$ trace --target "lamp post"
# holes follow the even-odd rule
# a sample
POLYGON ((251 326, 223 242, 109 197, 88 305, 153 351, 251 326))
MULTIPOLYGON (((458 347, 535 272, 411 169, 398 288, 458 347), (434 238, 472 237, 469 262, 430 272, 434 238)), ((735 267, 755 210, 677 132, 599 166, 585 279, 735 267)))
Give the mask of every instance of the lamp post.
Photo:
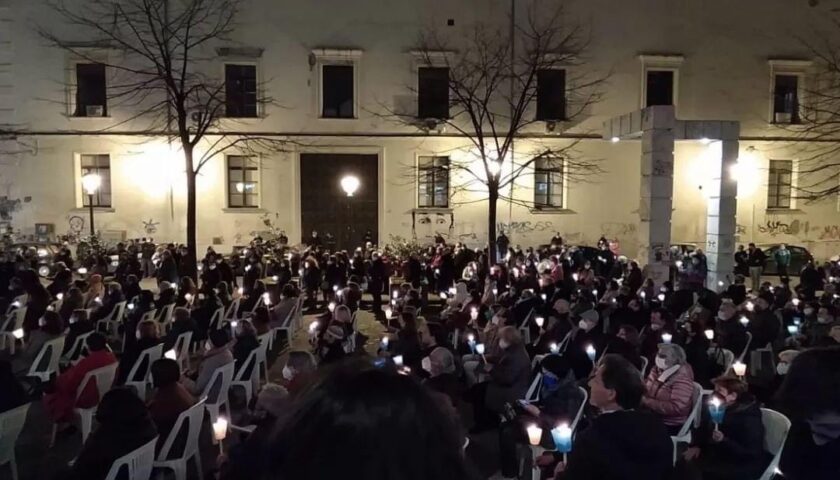
POLYGON ((94 215, 94 210, 93 197, 101 184, 101 177, 95 173, 88 173, 81 178, 82 185, 85 192, 88 196, 90 223, 90 235, 95 236, 94 215))
POLYGON ((353 203, 352 198, 354 194, 360 187, 360 180, 355 175, 346 175, 340 179, 340 186, 348 198, 349 218, 349 228, 351 246, 352 248, 353 234, 353 203))

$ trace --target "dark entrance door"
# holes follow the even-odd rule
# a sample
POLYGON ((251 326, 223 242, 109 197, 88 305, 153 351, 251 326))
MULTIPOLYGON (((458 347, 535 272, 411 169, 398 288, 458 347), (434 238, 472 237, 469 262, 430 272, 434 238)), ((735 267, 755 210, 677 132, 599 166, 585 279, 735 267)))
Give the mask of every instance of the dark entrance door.
POLYGON ((345 249, 349 251, 362 245, 365 234, 370 229, 375 244, 378 237, 378 155, 344 154, 333 154, 300 154, 301 200, 301 220, 304 243, 310 237, 313 230, 318 231, 325 245, 327 232, 335 237, 336 249, 345 249), (341 186, 341 179, 351 174, 359 179, 360 185, 353 197, 348 197, 341 186))

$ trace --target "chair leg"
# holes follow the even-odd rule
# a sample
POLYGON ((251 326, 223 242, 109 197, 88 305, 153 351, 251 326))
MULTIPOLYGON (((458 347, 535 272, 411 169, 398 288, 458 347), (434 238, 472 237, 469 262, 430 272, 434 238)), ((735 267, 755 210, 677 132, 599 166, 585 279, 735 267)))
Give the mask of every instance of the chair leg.
POLYGON ((202 462, 200 454, 198 450, 196 450, 196 452, 193 458, 194 458, 195 463, 198 476, 199 480, 204 480, 202 462))
POLYGON ((56 439, 57 433, 57 423, 53 422, 52 430, 49 444, 49 448, 50 448, 54 447, 56 439))
POLYGON ((80 414, 80 419, 82 439, 82 443, 84 444, 91 432, 92 428, 93 414, 85 412, 80 414))
POLYGON ((14 453, 13 453, 10 460, 9 465, 11 470, 12 480, 18 480, 18 471, 16 463, 16 459, 14 453))

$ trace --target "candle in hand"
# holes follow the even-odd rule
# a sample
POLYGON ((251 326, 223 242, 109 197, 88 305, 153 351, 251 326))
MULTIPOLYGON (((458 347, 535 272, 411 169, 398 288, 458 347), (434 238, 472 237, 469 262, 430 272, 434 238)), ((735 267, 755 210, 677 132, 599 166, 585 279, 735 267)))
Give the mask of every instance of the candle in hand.
POLYGON ((704 333, 707 339, 711 341, 712 340, 714 339, 714 330, 710 329, 708 329, 704 331, 704 333))
POLYGON ((398 367, 402 367, 404 364, 404 359, 402 355, 398 355, 394 357, 393 358, 394 364, 398 367))
POLYGON ((589 344, 586 348, 586 353, 590 360, 594 362, 596 355, 596 350, 593 345, 589 344))
POLYGON ((717 429, 719 424, 722 423, 725 411, 725 407, 723 406, 722 402, 719 398, 715 396, 711 400, 709 404, 709 411, 711 419, 715 425, 715 429, 717 429))
POLYGON ((669 333, 664 333, 661 335, 662 341, 666 344, 670 344, 672 340, 672 335, 669 333))
POLYGON ((749 319, 745 316, 741 316, 739 320, 739 321, 742 325, 746 327, 749 323, 749 319))
POLYGON ((551 430, 552 437, 554 441, 557 451, 561 453, 570 453, 572 446, 572 431, 567 423, 563 423, 551 430))
POLYGON ((381 340, 381 347, 383 350, 387 350, 389 345, 389 337, 385 336, 383 336, 381 340))
POLYGON ((754 311, 754 303, 750 301, 746 303, 746 309, 750 312, 754 311))
POLYGON ((787 328, 788 331, 790 335, 795 335, 799 333, 799 327, 796 325, 789 325, 787 328))
POLYGON ((665 294, 660 293, 657 298, 660 302, 664 302, 665 298, 665 294))
POLYGON ((317 321, 313 321, 309 326, 309 331, 310 335, 314 334, 317 330, 318 326, 318 322, 317 321))
POLYGON ((540 328, 542 328, 544 324, 545 320, 543 317, 536 317, 535 320, 536 325, 540 328))
POLYGON ((736 361, 732 366, 734 372, 737 376, 742 377, 745 375, 747 366, 743 363, 740 361, 736 361))
POLYGON ((328 304, 328 308, 329 312, 334 312, 336 306, 335 302, 331 302, 328 304))
POLYGON ((14 338, 19 340, 23 338, 24 336, 24 331, 22 328, 18 328, 13 331, 12 334, 14 338))
POLYGON ((483 344, 477 344, 475 347, 476 353, 480 355, 484 355, 485 349, 485 345, 483 344))
POLYGON ((172 360, 176 360, 177 358, 177 354, 174 349, 169 349, 164 355, 165 358, 172 360))
POLYGON ((549 349, 552 354, 558 354, 559 352, 559 346, 556 342, 552 342, 549 346, 549 349))
POLYGON ((542 434, 542 429, 536 425, 532 424, 526 428, 530 444, 535 446, 539 445, 541 440, 542 434))
POLYGON ((217 441, 221 441, 225 439, 227 431, 228 425, 228 421, 223 417, 219 417, 213 424, 214 436, 217 441))

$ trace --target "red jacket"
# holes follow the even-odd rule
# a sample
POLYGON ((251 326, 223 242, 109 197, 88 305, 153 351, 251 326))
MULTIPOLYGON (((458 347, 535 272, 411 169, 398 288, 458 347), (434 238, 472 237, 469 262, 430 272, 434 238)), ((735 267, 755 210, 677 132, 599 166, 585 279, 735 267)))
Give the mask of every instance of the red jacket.
POLYGON ((54 421, 65 420, 72 412, 73 408, 89 408, 97 405, 100 399, 96 391, 106 392, 112 385, 96 386, 92 382, 88 384, 80 396, 76 399, 76 392, 85 376, 90 371, 116 363, 117 361, 113 353, 107 350, 91 352, 74 366, 57 377, 54 392, 47 394, 44 398, 45 407, 48 413, 54 421))
POLYGON ((682 425, 690 414, 694 398, 693 372, 690 366, 686 364, 681 367, 664 381, 659 381, 663 371, 654 366, 649 374, 645 383, 646 391, 642 400, 642 405, 660 416, 665 425, 672 426, 682 425))

